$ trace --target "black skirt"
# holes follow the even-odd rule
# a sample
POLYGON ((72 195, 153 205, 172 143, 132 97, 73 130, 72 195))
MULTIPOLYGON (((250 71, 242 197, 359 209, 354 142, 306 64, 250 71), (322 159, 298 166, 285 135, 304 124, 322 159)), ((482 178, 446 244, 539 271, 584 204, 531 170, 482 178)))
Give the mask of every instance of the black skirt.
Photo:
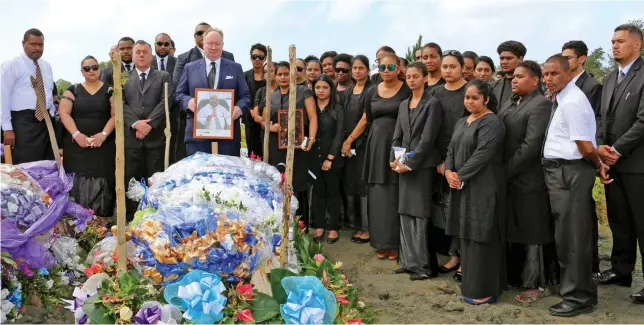
POLYGON ((493 242, 483 243, 465 239, 461 239, 460 254, 462 269, 462 280, 461 287, 463 296, 475 299, 480 299, 490 297, 500 296, 507 287, 507 282, 505 260, 505 242, 493 242))
POLYGON ((399 249, 400 241, 400 218, 398 212, 398 184, 369 184, 369 190, 368 201, 369 207, 368 211, 369 219, 369 227, 371 242, 371 246, 377 249, 387 250, 390 249, 399 249))

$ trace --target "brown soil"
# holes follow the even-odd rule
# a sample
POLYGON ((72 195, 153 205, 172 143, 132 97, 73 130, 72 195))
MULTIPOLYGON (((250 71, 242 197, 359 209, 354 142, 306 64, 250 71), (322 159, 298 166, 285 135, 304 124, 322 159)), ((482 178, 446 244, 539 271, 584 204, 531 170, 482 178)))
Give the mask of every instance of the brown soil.
MULTIPOLYGON (((531 305, 523 305, 514 300, 514 296, 520 292, 515 289, 504 293, 499 304, 494 305, 472 306, 462 302, 459 284, 452 279, 452 274, 444 274, 435 279, 411 282, 407 275, 394 275, 393 271, 398 267, 397 263, 386 260, 378 260, 374 249, 367 244, 356 244, 349 241, 352 231, 342 231, 340 241, 325 248, 330 259, 342 261, 350 281, 357 287, 360 299, 368 306, 375 308, 376 323, 521 323, 644 323, 644 305, 634 305, 627 296, 643 288, 644 283, 639 262, 634 275, 633 287, 603 286, 599 287, 599 304, 595 312, 571 318, 562 318, 554 317, 549 314, 548 307, 559 302, 560 298, 555 295, 543 299, 531 305)), ((603 228, 600 240, 601 247, 602 269, 609 268, 610 243, 609 230, 603 228)))

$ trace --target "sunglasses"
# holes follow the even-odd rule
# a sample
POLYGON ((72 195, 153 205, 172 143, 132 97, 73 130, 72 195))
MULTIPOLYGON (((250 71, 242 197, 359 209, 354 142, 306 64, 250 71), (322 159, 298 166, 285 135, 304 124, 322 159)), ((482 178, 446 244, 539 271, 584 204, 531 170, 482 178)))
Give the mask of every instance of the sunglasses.
POLYGON ((378 68, 379 71, 382 72, 386 70, 388 70, 392 72, 396 70, 397 69, 397 65, 393 64, 388 64, 390 65, 379 65, 378 68))
POLYGON ((442 53, 442 56, 460 56, 462 55, 459 51, 455 50, 447 50, 442 53))
POLYGON ((304 71, 304 67, 298 66, 296 68, 298 72, 300 72, 304 71))
POLYGON ((82 70, 86 72, 95 71, 99 70, 99 65, 94 65, 90 66, 84 66, 83 65, 82 70))
POLYGON ((254 60, 263 60, 267 57, 264 55, 259 55, 253 54, 252 56, 251 54, 251 59, 254 60))
POLYGON ((168 47, 172 44, 169 42, 156 42, 157 47, 158 46, 163 46, 168 47))
POLYGON ((349 73, 350 69, 344 68, 335 68, 335 71, 339 73, 345 73, 345 74, 349 73))
POLYGON ((193 34, 196 36, 203 36, 203 35, 205 31, 198 31, 193 34))

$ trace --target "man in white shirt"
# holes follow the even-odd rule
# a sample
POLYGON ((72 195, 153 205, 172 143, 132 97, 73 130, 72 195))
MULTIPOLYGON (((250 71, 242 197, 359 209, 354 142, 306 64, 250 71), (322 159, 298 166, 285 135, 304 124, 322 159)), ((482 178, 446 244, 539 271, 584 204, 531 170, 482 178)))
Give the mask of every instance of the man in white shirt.
POLYGON ((11 145, 13 153, 13 163, 16 164, 34 161, 53 159, 53 153, 46 125, 42 113, 37 112, 37 98, 30 77, 34 77, 44 87, 45 99, 45 109, 53 116, 56 110, 54 105, 53 94, 54 81, 51 66, 41 58, 44 50, 44 37, 41 31, 37 29, 30 29, 25 32, 22 44, 24 52, 3 64, 0 73, 1 81, 0 85, 3 139, 4 144, 11 145))
POLYGON ((596 129, 594 112, 585 94, 575 85, 567 57, 557 54, 548 59, 543 68, 543 76, 549 91, 556 95, 544 144, 542 163, 552 211, 555 221, 555 240, 559 264, 561 268, 560 285, 560 294, 563 300, 550 308, 551 315, 568 317, 583 313, 593 312, 597 303, 597 288, 591 276, 592 247, 592 221, 590 200, 596 172, 604 183, 611 183, 607 173, 609 168, 601 160, 595 149, 595 135, 596 129))
POLYGON ((216 96, 212 96, 206 105, 198 109, 197 118, 198 122, 206 128, 210 130, 214 129, 219 130, 230 130, 231 122, 231 113, 229 107, 224 107, 223 105, 229 106, 225 100, 221 100, 216 96))

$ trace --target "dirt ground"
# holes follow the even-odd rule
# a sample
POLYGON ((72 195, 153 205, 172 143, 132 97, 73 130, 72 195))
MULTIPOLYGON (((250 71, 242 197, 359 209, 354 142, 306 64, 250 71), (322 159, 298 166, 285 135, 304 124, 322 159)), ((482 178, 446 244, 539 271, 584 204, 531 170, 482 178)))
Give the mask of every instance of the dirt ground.
MULTIPOLYGON (((376 323, 555 323, 644 323, 644 305, 634 305, 627 296, 644 287, 641 270, 641 261, 638 262, 632 288, 605 286, 599 287, 599 305, 595 312, 571 318, 561 318, 550 316, 548 307, 559 302, 560 298, 554 295, 543 299, 531 305, 523 305, 512 298, 520 292, 514 289, 504 293, 499 304, 494 305, 472 306, 462 302, 459 284, 452 279, 452 273, 442 275, 435 279, 411 282, 407 275, 394 275, 393 271, 398 267, 397 263, 385 260, 378 260, 375 256, 375 250, 367 244, 355 244, 349 241, 352 231, 342 231, 341 240, 325 249, 330 259, 342 261, 350 281, 357 287, 360 299, 368 306, 375 308, 376 323)), ((602 261, 602 269, 609 269, 610 243, 610 231, 603 228, 600 237, 600 257, 602 261)))

